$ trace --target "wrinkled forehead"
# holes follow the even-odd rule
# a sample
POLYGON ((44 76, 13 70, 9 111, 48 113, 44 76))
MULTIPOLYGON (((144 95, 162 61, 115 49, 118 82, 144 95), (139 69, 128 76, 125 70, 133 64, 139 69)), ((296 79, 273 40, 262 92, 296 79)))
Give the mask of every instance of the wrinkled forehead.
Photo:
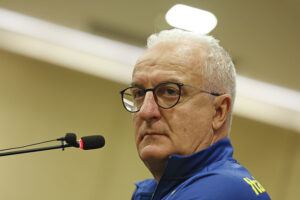
POLYGON ((204 48, 191 42, 160 42, 147 50, 141 55, 136 64, 132 75, 133 81, 139 75, 144 73, 149 74, 156 74, 158 77, 160 72, 168 74, 167 72, 174 75, 183 76, 183 78, 190 78, 194 76, 200 79, 201 71, 202 66, 203 68, 204 57, 206 53, 204 48))

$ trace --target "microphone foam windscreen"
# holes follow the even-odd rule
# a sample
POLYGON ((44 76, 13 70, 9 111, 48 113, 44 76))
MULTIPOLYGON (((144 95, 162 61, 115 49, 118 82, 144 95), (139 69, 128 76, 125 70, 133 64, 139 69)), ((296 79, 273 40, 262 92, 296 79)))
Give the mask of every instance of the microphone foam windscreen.
POLYGON ((83 147, 81 147, 85 150, 96 149, 103 147, 105 144, 105 140, 103 136, 99 135, 92 135, 94 136, 90 136, 82 137, 81 140, 83 147))

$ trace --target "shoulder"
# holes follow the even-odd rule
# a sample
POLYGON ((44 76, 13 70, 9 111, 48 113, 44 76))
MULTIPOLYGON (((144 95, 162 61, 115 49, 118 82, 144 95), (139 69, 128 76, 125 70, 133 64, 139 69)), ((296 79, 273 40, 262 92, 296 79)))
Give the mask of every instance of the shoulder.
POLYGON ((239 174, 227 173, 229 174, 221 173, 212 173, 205 176, 196 176, 191 178, 186 181, 180 186, 178 187, 178 191, 175 191, 177 198, 173 199, 180 199, 207 200, 213 200, 217 199, 230 200, 240 200, 244 199, 251 200, 269 200, 270 198, 260 183, 250 176, 242 176, 245 174, 239 174))

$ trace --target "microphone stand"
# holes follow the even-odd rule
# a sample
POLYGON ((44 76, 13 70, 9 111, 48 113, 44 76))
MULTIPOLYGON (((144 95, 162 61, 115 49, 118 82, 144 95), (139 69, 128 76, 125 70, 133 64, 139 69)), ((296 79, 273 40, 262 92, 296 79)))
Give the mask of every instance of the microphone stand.
POLYGON ((17 151, 13 151, 2 153, 0 153, 0 157, 3 156, 13 155, 17 154, 21 154, 33 152, 43 151, 55 149, 62 149, 64 151, 65 148, 72 147, 72 146, 68 144, 64 144, 63 140, 61 145, 47 147, 37 148, 30 149, 17 151))

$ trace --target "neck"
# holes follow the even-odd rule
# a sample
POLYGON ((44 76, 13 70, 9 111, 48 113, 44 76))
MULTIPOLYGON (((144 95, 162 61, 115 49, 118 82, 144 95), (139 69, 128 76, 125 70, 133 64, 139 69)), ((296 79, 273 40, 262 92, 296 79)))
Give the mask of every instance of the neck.
POLYGON ((219 129, 215 130, 214 129, 212 141, 211 145, 224 138, 228 137, 228 123, 224 123, 219 129))
POLYGON ((158 183, 162 176, 164 172, 167 162, 167 160, 160 160, 156 159, 152 159, 150 160, 144 161, 144 163, 149 170, 152 174, 157 183, 158 183))

